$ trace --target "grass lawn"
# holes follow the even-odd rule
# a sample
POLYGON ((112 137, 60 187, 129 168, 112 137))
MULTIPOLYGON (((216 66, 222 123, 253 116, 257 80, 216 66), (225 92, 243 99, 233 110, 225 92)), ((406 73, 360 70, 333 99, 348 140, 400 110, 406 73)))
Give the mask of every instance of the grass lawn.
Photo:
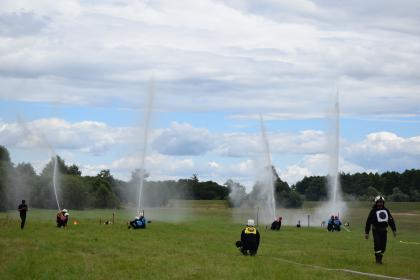
MULTIPOLYGON (((371 277, 321 268, 344 269, 412 279, 420 279, 420 245, 400 243, 400 240, 411 242, 420 242, 420 203, 386 203, 396 219, 399 234, 396 239, 389 233, 387 251, 384 258, 384 266, 374 264, 372 239, 364 240, 363 235, 364 223, 371 204, 350 204, 350 232, 330 233, 320 228, 299 228, 283 226, 280 232, 268 231, 260 225, 261 243, 257 257, 242 257, 233 243, 238 240, 243 226, 232 222, 232 210, 226 207, 223 202, 213 201, 201 201, 185 206, 190 214, 186 220, 175 222, 168 222, 153 220, 146 230, 128 230, 125 223, 133 214, 126 211, 116 210, 115 225, 100 225, 99 220, 112 219, 112 210, 70 211, 72 222, 75 218, 80 222, 79 226, 71 224, 66 230, 55 228, 55 211, 31 209, 28 213, 27 225, 24 231, 20 230, 17 212, 0 213, 0 279, 328 279, 375 279, 371 277)), ((171 209, 148 210, 145 214, 155 211, 169 216, 175 212, 171 209)), ((313 207, 315 204, 308 204, 304 207, 313 207)))

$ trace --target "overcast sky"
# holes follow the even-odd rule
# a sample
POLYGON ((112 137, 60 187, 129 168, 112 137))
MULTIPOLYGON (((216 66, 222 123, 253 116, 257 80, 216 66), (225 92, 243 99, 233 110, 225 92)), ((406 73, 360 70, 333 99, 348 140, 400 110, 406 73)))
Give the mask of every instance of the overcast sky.
POLYGON ((255 162, 262 149, 259 114, 264 116, 274 165, 282 178, 292 184, 307 175, 325 175, 328 166, 327 119, 336 91, 340 92, 341 126, 340 171, 348 172, 402 170, 420 167, 420 13, 420 0, 322 1, 297 0, 223 1, 193 0, 189 1, 89 0, 84 1, 28 0, 1 0, 0 5, 0 144, 8 148, 15 163, 30 161, 39 172, 48 160, 53 150, 68 162, 78 164, 85 175, 93 175, 108 167, 117 178, 127 179, 140 164, 145 106, 151 78, 155 86, 155 100, 146 163, 146 168, 155 180, 185 178, 197 173, 200 180, 213 180, 223 184, 229 178, 251 186, 255 179, 255 162))

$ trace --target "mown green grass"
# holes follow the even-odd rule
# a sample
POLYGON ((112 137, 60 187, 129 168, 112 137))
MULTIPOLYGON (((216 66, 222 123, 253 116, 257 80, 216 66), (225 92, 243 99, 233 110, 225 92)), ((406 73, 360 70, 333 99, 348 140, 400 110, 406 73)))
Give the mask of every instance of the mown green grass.
MULTIPOLYGON (((193 213, 186 220, 179 222, 162 222, 155 220, 144 230, 128 230, 125 223, 132 214, 128 211, 115 211, 116 223, 112 225, 100 225, 99 220, 112 219, 112 210, 71 211, 71 219, 80 221, 80 225, 70 225, 66 230, 54 228, 55 211, 47 210, 31 210, 28 214, 27 228, 20 230, 17 213, 0 213, 0 279, 249 279, 369 279, 369 277, 305 266, 300 266, 287 261, 331 268, 343 268, 372 273, 416 279, 420 279, 420 245, 406 245, 399 240, 420 242, 420 203, 388 204, 396 219, 400 235, 395 239, 389 235, 388 249, 382 266, 375 265, 372 253, 373 243, 371 239, 367 241, 363 239, 364 222, 370 205, 351 205, 351 232, 329 233, 319 228, 307 228, 283 227, 280 232, 271 232, 260 226, 261 244, 257 257, 247 257, 240 255, 234 244, 239 237, 242 226, 231 221, 231 209, 226 208, 224 202, 211 202, 205 201, 187 205, 193 213)), ((156 209, 155 211, 168 216, 174 213, 172 209, 156 209)))

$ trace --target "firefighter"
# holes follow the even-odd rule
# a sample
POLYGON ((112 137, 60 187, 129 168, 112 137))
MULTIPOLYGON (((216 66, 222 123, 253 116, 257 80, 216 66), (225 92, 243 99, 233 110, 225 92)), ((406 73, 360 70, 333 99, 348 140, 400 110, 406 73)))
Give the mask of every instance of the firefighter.
POLYGON ((237 245, 240 249, 243 255, 248 255, 255 256, 257 252, 259 245, 260 239, 260 235, 258 231, 255 227, 254 220, 250 219, 249 219, 247 223, 247 226, 242 230, 241 235, 241 241, 236 243, 237 245))
POLYGON ((342 224, 339 218, 337 217, 339 216, 335 216, 334 218, 333 227, 333 231, 341 231, 341 226, 342 224))
POLYGON ((365 239, 369 239, 369 231, 372 226, 372 233, 374 240, 374 245, 375 259, 377 264, 382 264, 383 255, 386 249, 387 237, 387 228, 389 224, 393 232, 394 237, 396 237, 396 226, 393 218, 389 210, 384 206, 385 200, 382 196, 377 196, 374 200, 374 204, 370 212, 366 222, 365 231, 365 239))
POLYGON ((282 217, 280 217, 277 220, 273 221, 272 225, 271 223, 271 230, 279 230, 281 229, 282 221, 282 217))
POLYGON ((18 210, 20 215, 21 221, 21 228, 23 231, 26 220, 26 216, 28 209, 28 207, 25 200, 22 200, 22 203, 18 206, 18 210))
POLYGON ((64 209, 57 213, 56 219, 57 227, 62 228, 60 227, 66 228, 68 222, 69 216, 68 210, 64 209))
POLYGON ((132 221, 129 222, 128 230, 129 229, 131 228, 136 229, 145 229, 146 227, 146 223, 147 223, 145 218, 142 214, 141 216, 137 217, 132 221))

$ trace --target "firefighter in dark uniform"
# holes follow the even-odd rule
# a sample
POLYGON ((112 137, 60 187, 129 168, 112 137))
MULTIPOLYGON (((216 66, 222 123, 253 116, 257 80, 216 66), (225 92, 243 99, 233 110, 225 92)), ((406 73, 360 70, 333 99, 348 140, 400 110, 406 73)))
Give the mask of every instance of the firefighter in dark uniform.
POLYGON ((252 256, 256 255, 259 245, 260 239, 260 235, 258 231, 255 227, 254 220, 250 219, 249 219, 247 223, 247 224, 246 228, 242 230, 241 235, 240 249, 243 255, 248 255, 248 253, 252 256))
POLYGON ((26 205, 25 200, 22 200, 22 202, 19 206, 18 204, 18 210, 20 215, 21 221, 21 229, 23 230, 25 225, 26 219, 26 215, 28 210, 28 206, 26 205))
POLYGON ((372 225, 372 233, 374 240, 374 247, 376 263, 382 264, 383 255, 386 249, 387 237, 387 228, 389 224, 393 232, 394 237, 396 237, 396 228, 394 220, 389 210, 383 206, 385 202, 383 196, 377 196, 374 201, 375 203, 372 208, 367 219, 365 229, 365 239, 369 239, 369 232, 372 225))

